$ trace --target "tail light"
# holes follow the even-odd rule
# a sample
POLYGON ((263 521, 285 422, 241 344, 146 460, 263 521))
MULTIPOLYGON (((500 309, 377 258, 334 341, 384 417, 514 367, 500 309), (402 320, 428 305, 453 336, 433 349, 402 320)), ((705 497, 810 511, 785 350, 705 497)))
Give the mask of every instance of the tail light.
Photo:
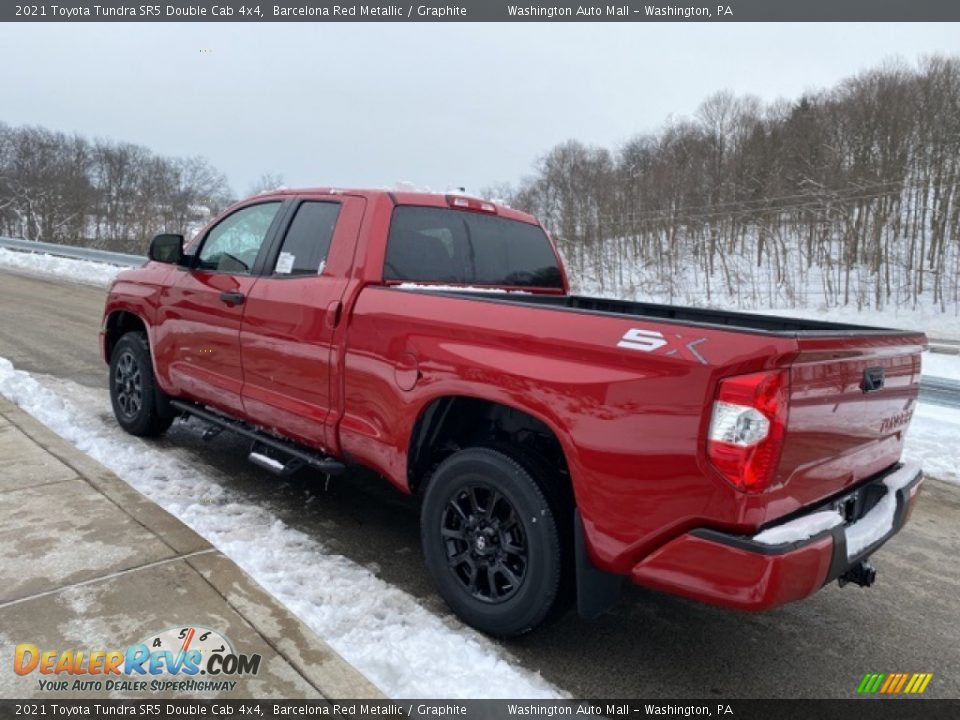
POLYGON ((762 492, 770 486, 779 460, 786 429, 789 399, 789 377, 785 369, 726 378, 720 381, 710 423, 707 452, 710 463, 735 487, 746 492, 762 492))
POLYGON ((457 195, 446 195, 448 205, 451 207, 481 212, 497 214, 497 209, 494 203, 487 201, 469 197, 457 195))

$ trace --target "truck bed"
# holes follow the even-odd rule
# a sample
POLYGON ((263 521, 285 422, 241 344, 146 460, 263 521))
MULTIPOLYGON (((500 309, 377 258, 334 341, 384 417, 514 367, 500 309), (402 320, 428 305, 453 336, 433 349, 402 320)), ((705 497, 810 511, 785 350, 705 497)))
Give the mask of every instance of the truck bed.
MULTIPOLYGON (((545 306, 561 310, 601 314, 608 314, 649 318, 688 325, 697 325, 738 329, 748 332, 772 334, 786 336, 881 335, 910 335, 912 332, 852 324, 840 323, 740 312, 573 295, 552 295, 520 293, 491 293, 449 290, 442 293, 456 296, 500 302, 545 306)), ((427 285, 422 290, 430 290, 427 285)))
MULTIPOLYGON (((924 334, 867 326, 579 296, 419 287, 387 290, 387 294, 407 293, 410 300, 393 306, 377 327, 420 319, 433 325, 421 333, 436 337, 428 354, 433 359, 439 346, 468 329, 469 342, 452 346, 473 363, 486 351, 492 373, 515 373, 522 387, 543 383, 550 372, 563 379, 558 396, 576 386, 579 399, 589 392, 579 386, 589 384, 605 419, 594 430, 594 443, 608 454, 631 456, 630 467, 644 467, 643 478, 667 488, 681 457, 690 462, 685 494, 702 473, 702 440, 719 381, 725 377, 781 367, 789 372, 789 412, 784 447, 773 487, 759 496, 739 496, 726 507, 703 507, 698 522, 723 522, 745 531, 847 491, 898 461, 918 391, 924 334), (674 468, 655 479, 653 467, 674 468), (639 333, 640 343, 630 340, 631 333, 639 333), (868 378, 879 386, 865 386, 868 378)), ((582 437, 587 431, 577 411, 557 424, 577 422, 582 437)), ((604 482, 589 470, 591 490, 604 482)), ((631 510, 634 523, 643 501, 631 510)), ((579 411, 580 403, 571 401, 570 408, 579 411)))

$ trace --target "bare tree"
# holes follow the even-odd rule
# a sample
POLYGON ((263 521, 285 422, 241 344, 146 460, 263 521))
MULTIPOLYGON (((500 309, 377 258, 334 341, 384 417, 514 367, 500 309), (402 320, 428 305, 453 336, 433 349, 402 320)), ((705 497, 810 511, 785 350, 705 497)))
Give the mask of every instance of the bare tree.
POLYGON ((10 127, 0 124, 0 233, 31 239, 85 245, 129 252, 142 252, 151 236, 158 231, 188 232, 227 204, 231 193, 224 176, 202 158, 163 158, 140 146, 97 140, 92 142, 80 136, 56 133, 37 127, 10 127))
POLYGON ((912 67, 893 61, 851 78, 830 89, 764 107, 757 99, 720 92, 703 101, 693 121, 672 121, 657 132, 633 138, 613 153, 569 140, 547 152, 510 197, 511 204, 538 214, 552 231, 580 284, 612 295, 760 307, 849 305, 878 308, 926 303, 960 312, 960 58, 933 56, 912 67))
POLYGON ((268 173, 263 173, 249 188, 246 194, 252 196, 264 192, 272 191, 284 187, 284 180, 282 174, 268 173))

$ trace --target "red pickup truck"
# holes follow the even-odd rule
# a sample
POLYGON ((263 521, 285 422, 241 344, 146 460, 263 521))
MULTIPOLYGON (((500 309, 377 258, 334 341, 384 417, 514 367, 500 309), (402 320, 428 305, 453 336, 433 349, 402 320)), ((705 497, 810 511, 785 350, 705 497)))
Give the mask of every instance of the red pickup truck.
POLYGON ((834 579, 867 587, 875 579, 869 556, 905 524, 921 484, 920 468, 900 463, 904 437, 917 400, 924 334, 841 324, 571 295, 561 258, 535 217, 469 196, 326 188, 268 193, 238 203, 213 221, 188 245, 180 235, 158 235, 144 267, 121 273, 108 294, 101 335, 115 416, 126 431, 144 436, 162 433, 177 416, 200 419, 212 434, 226 429, 250 438, 252 462, 280 475, 307 466, 330 474, 356 463, 373 469, 403 492, 422 495, 421 533, 427 566, 442 597, 467 623, 503 637, 532 629, 575 594, 582 615, 595 616, 615 602, 622 580, 733 608, 761 610, 803 598, 834 579))

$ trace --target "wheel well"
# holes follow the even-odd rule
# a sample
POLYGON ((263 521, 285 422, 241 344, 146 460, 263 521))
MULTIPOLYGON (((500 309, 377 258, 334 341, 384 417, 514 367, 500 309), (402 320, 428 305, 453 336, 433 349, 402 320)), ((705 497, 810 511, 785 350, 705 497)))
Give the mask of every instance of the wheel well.
POLYGON ((146 334, 146 327, 144 322, 135 314, 127 311, 115 311, 108 317, 106 331, 106 356, 108 363, 112 355, 113 349, 121 337, 129 332, 139 331, 146 334))
POLYGON ((421 413, 415 425, 411 438, 408 456, 408 480, 411 490, 416 492, 422 488, 437 466, 448 456, 462 448, 477 445, 507 445, 520 448, 535 459, 539 465, 557 469, 557 476, 572 504, 573 490, 565 455, 557 436, 544 422, 521 410, 495 402, 463 396, 448 396, 435 399, 421 413))

